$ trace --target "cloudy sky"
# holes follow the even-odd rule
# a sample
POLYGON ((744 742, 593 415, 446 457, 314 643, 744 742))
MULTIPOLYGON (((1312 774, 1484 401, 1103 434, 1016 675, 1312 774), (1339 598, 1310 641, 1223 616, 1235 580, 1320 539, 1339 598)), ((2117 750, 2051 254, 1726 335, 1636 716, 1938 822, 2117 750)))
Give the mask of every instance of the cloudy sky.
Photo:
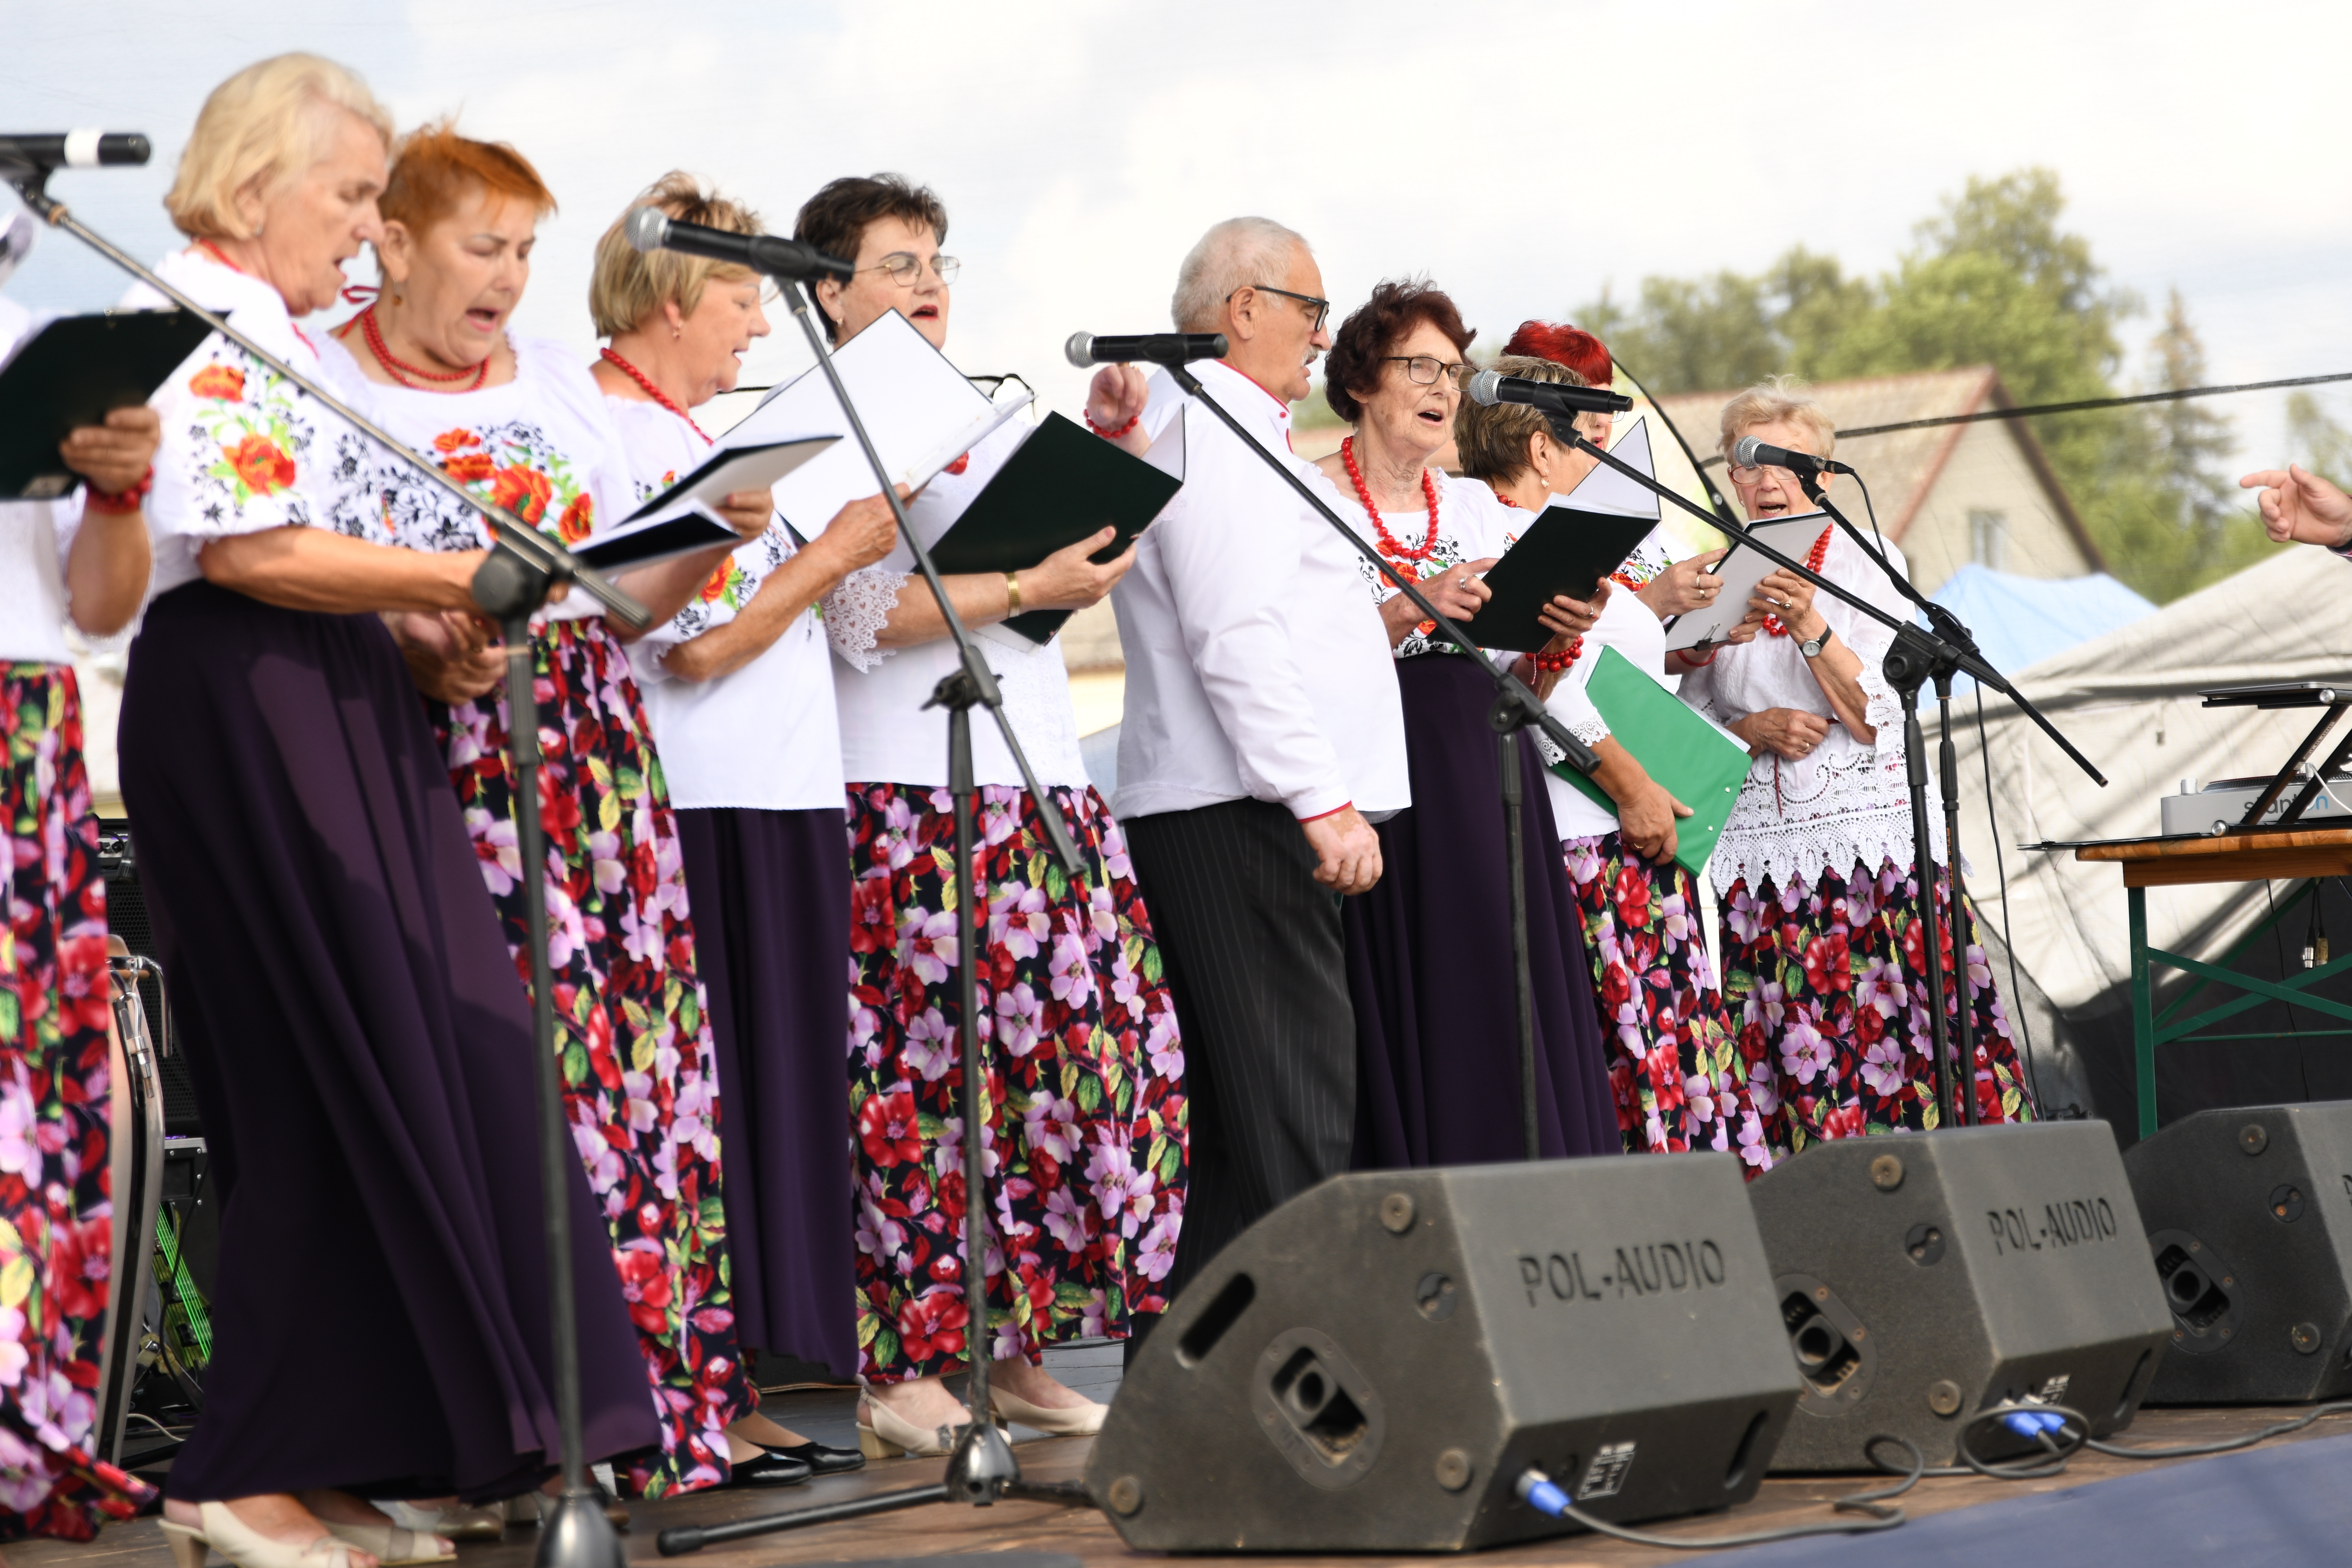
MULTIPOLYGON (((1177 261, 1205 225, 1241 211, 1271 214, 1310 235, 1342 309, 1382 276, 1432 272, 1491 336, 1655 273, 1758 268, 1796 241, 1868 271, 1892 265, 1917 221, 1971 174, 2050 165, 2112 277, 2155 301, 2180 287, 2222 380, 2352 371, 2352 183, 2343 176, 2341 94, 2319 63, 2352 55, 2352 8, 2317 5, 1983 4, 1965 8, 1839 3, 1597 5, 1588 0, 1112 5, 1067 0, 656 5, 645 0, 305 0, 298 6, 0 0, 0 120, 26 131, 95 125, 149 132, 158 155, 148 170, 61 174, 52 188, 103 231, 152 256, 173 243, 158 199, 205 90, 253 57, 299 47, 357 67, 407 123, 453 110, 472 134, 510 140, 536 162, 562 204, 546 227, 520 329, 593 347, 583 301, 590 246, 641 185, 680 165, 758 204, 777 228, 824 179, 889 167, 934 185, 952 214, 949 249, 965 259, 949 350, 971 373, 1017 370, 1066 408, 1080 387, 1056 347, 1070 331, 1160 329, 1177 261)), ((10 286, 28 304, 92 308, 121 292, 106 267, 53 235, 10 286)), ((2278 397, 2229 399, 2252 459, 2278 443, 2278 397)), ((760 382, 799 366, 781 331, 752 361, 760 382)), ((2352 392, 2330 401, 2352 423, 2352 392)))

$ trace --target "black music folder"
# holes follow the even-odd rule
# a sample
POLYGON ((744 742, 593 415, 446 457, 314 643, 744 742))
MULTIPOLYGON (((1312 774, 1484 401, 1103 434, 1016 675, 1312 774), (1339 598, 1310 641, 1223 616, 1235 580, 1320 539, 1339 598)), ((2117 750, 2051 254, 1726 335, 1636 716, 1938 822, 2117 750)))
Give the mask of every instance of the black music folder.
POLYGON ((213 329, 196 317, 175 310, 115 311, 53 319, 31 332, 0 370, 0 499, 46 500, 68 494, 80 480, 64 464, 58 449, 72 429, 102 423, 109 411, 145 403, 168 377, 194 354, 213 329))
POLYGON ((1586 601, 1657 525, 1655 517, 1589 511, 1555 503, 1547 508, 1483 578, 1492 596, 1466 626, 1483 647, 1524 652, 1543 648, 1552 634, 1537 617, 1556 594, 1586 601))
MULTIPOLYGON (((1139 457, 1055 413, 1044 419, 931 549, 941 574, 1019 571, 1110 525, 1118 536, 1090 559, 1099 564, 1115 559, 1157 517, 1181 486, 1182 422, 1179 422, 1154 444, 1151 459, 1139 457)), ((1051 641, 1073 612, 1043 609, 1011 617, 1003 626, 1039 644, 1051 641)))

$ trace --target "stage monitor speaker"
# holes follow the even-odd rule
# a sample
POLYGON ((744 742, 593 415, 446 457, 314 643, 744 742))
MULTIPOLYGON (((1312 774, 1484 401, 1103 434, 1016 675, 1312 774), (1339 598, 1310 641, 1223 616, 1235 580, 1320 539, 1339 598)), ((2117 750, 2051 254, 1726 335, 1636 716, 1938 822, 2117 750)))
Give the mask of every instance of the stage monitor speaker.
MULTIPOLYGON (((1910 1439, 1934 1466, 1956 1464, 1967 1416, 2007 1402, 2032 1399, 2080 1410, 2098 1437, 2128 1426, 2161 1361, 2172 1324, 2137 1239, 2139 1218, 2113 1136, 2105 1123, 2075 1122, 1943 1130, 1921 1136, 1857 1138, 1817 1144, 1759 1177, 1748 1189, 1771 1266, 1780 1316, 1804 1390, 1771 1465, 1776 1471, 1867 1470, 1864 1444, 1882 1432, 1910 1439)), ((1970 1450, 1984 1459, 2012 1456, 2032 1447, 1990 1421, 1969 1432, 1970 1450)))
MULTIPOLYGON (((100 819, 100 868, 107 888, 109 932, 122 938, 133 955, 152 960, 158 956, 152 926, 140 879, 129 823, 121 819, 100 819)), ((152 974, 140 981, 139 991, 158 1053, 165 1132, 174 1138, 201 1136, 202 1125, 186 1063, 179 1051, 161 980, 152 974)))
POLYGON ((2171 1345, 2148 1399, 2157 1404, 2299 1403, 2344 1397, 2352 1388, 2352 1103, 2211 1109, 2183 1118, 2137 1145, 2124 1158, 2171 1317, 2171 1345))
POLYGON ((1134 1357, 1091 1454, 1087 1485, 1130 1547, 1150 1551, 1456 1551, 1564 1533, 1578 1528, 1519 1501, 1516 1481, 1538 1467, 1584 1507, 1615 1522, 1722 1509, 1752 1496, 1799 1393, 1737 1161, 1726 1156, 1665 1155, 1351 1175, 1324 1183, 1254 1225, 1198 1274, 1134 1357))

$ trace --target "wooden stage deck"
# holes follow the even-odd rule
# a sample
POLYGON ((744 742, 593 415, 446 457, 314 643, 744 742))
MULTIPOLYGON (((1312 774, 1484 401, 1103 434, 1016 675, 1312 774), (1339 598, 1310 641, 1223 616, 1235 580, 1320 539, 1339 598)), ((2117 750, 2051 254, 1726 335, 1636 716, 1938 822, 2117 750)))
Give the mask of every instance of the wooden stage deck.
MULTIPOLYGON (((747 1568, 1012 1552, 1066 1554, 1090 1568, 1133 1568, 1154 1558, 1128 1551, 1104 1517, 1093 1510, 1030 1501, 1004 1501, 986 1510, 936 1504, 865 1520, 759 1537, 677 1559, 661 1559, 654 1547, 657 1531, 679 1523, 715 1523, 803 1505, 847 1500, 888 1489, 936 1482, 944 1468, 941 1460, 899 1459, 764 1496, 729 1491, 635 1505, 632 1531, 623 1537, 632 1565, 673 1562, 685 1568, 747 1568)), ((1833 1476, 1769 1479, 1756 1500, 1733 1511, 1649 1525, 1659 1533, 1708 1536, 1829 1519, 1828 1500, 1868 1487, 1866 1478, 1833 1476)), ((2112 1479, 2179 1461, 2128 1461, 2084 1453, 2055 1480, 2001 1483, 1979 1478, 1925 1479, 1903 1500, 1913 1519, 2112 1479)), ((19 1542, 5 1549, 10 1568, 169 1568, 169 1556, 152 1518, 107 1528, 95 1543, 19 1542)), ((2298 1415, 2297 1409, 2261 1408, 2146 1410, 2116 1441, 2151 1447, 2221 1440, 2298 1415)), ((1469 1555, 1465 1562, 1602 1568, 1695 1561, 1705 1554, 1641 1547, 1584 1535, 1469 1555)), ((855 1396, 836 1390, 769 1395, 766 1407, 781 1421, 823 1441, 850 1442, 855 1396)), ((1117 1384, 1119 1351, 1107 1344, 1055 1351, 1051 1363, 1065 1381, 1106 1399, 1117 1384)), ((1016 1448, 1027 1479, 1076 1479, 1082 1474, 1091 1438, 1021 1441, 1016 1448)), ((537 1531, 518 1527, 501 1543, 461 1544, 458 1568, 530 1568, 537 1531)), ((1433 1562, 1425 1553, 1340 1557, 1288 1556, 1279 1561, 1299 1565, 1433 1562)), ((2352 1434, 2352 1417, 2336 1416, 2275 1443, 2352 1434)), ((1902 1531, 1880 1538, 1885 1562, 1901 1563, 1902 1531)))

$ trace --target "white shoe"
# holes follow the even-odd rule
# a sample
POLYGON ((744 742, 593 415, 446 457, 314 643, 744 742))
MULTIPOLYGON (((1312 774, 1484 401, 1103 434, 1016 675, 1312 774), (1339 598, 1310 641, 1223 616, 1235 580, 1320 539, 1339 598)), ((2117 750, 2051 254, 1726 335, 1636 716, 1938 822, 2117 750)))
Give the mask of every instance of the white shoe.
POLYGON ((968 1420, 926 1428, 896 1414, 886 1405, 868 1397, 860 1400, 857 1427, 860 1450, 869 1458, 877 1459, 899 1457, 943 1457, 951 1452, 960 1432, 970 1424, 968 1420))
MULTIPOLYGON (((354 1541, 328 1526, 329 1532, 302 1544, 282 1542, 266 1536, 240 1521, 225 1503, 207 1501, 198 1505, 201 1524, 192 1527, 164 1520, 160 1525, 176 1568, 204 1568, 208 1549, 217 1551, 236 1568, 354 1568, 353 1558, 359 1552, 375 1552, 383 1563, 439 1563, 445 1554, 391 1556, 383 1554, 401 1536, 410 1537, 409 1545, 435 1540, 389 1526, 376 1527, 385 1536, 383 1548, 354 1541)), ((346 1525, 345 1530, 366 1529, 346 1525)))
POLYGON ((1099 1433, 1108 1413, 1108 1406, 1088 1400, 1079 1406, 1066 1407, 1040 1407, 992 1385, 990 1392, 992 1412, 1004 1420, 1019 1424, 1049 1436, 1091 1436, 1099 1433))

